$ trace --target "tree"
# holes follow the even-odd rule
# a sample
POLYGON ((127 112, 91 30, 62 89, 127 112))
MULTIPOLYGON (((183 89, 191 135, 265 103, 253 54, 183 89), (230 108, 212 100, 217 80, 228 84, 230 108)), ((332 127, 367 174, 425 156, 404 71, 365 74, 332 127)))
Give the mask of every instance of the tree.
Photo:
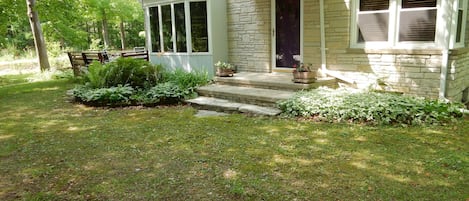
POLYGON ((34 39, 36 51, 39 61, 41 71, 45 71, 50 69, 50 64, 49 64, 47 52, 46 45, 43 35, 38 13, 35 7, 36 1, 37 0, 26 0, 27 9, 27 13, 31 27, 34 39))

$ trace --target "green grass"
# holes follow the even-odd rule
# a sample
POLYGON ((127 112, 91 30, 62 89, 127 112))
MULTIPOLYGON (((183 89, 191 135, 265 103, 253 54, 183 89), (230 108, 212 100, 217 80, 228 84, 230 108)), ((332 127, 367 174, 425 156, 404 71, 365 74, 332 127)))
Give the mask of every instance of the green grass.
POLYGON ((194 117, 195 110, 186 106, 151 108, 133 108, 117 109, 91 108, 69 102, 65 93, 75 85, 65 80, 3 85, 0 89, 0 200, 263 200, 467 200, 469 196, 469 119, 438 127, 397 127, 299 122, 285 119, 250 117, 241 115, 201 118, 194 117))

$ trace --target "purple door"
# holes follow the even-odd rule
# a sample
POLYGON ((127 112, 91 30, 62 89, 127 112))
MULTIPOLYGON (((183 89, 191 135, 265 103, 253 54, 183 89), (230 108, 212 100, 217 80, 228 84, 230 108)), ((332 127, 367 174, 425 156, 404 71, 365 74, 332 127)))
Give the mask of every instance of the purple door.
POLYGON ((300 33, 301 29, 300 24, 301 17, 300 15, 301 11, 300 6, 300 0, 275 0, 276 4, 276 20, 275 18, 276 26, 275 30, 276 34, 276 48, 275 52, 276 66, 278 68, 291 68, 296 65, 299 65, 301 59, 300 46, 300 33))

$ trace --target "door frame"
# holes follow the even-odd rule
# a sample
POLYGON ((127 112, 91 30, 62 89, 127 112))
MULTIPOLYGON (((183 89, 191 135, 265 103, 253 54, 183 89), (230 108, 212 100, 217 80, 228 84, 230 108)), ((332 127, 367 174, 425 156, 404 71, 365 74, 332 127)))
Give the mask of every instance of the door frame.
MULTIPOLYGON (((271 33, 271 72, 291 72, 294 70, 290 68, 280 67, 276 67, 276 46, 277 48, 276 41, 276 0, 271 0, 271 33)), ((299 0, 300 2, 300 58, 301 62, 303 62, 304 56, 304 0, 299 0)))

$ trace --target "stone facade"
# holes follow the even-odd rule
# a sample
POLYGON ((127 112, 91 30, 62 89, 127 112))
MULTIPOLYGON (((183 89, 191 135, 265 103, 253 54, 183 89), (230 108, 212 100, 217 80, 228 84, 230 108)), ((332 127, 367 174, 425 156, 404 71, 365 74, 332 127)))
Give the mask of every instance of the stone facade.
POLYGON ((271 39, 270 35, 271 19, 271 0, 228 0, 227 3, 228 27, 229 61, 233 63, 238 67, 238 71, 265 72, 270 72, 271 68, 271 39))
MULTIPOLYGON (((431 98, 438 98, 440 87, 440 77, 442 62, 442 55, 441 50, 374 50, 350 49, 350 0, 328 0, 325 4, 326 50, 327 60, 327 68, 346 81, 360 87, 369 87, 431 98)), ((240 71, 271 72, 271 38, 270 34, 271 20, 271 0, 228 0, 228 21, 229 55, 230 61, 238 65, 240 71)), ((320 50, 320 27, 319 0, 304 0, 303 7, 304 11, 303 46, 304 53, 303 58, 305 63, 311 63, 319 67, 321 63, 320 50)), ((447 97, 451 100, 460 102, 463 98, 463 90, 469 87, 469 50, 455 52, 451 55, 447 88, 447 97)), ((469 47, 469 24, 466 33, 466 47, 469 47)))

